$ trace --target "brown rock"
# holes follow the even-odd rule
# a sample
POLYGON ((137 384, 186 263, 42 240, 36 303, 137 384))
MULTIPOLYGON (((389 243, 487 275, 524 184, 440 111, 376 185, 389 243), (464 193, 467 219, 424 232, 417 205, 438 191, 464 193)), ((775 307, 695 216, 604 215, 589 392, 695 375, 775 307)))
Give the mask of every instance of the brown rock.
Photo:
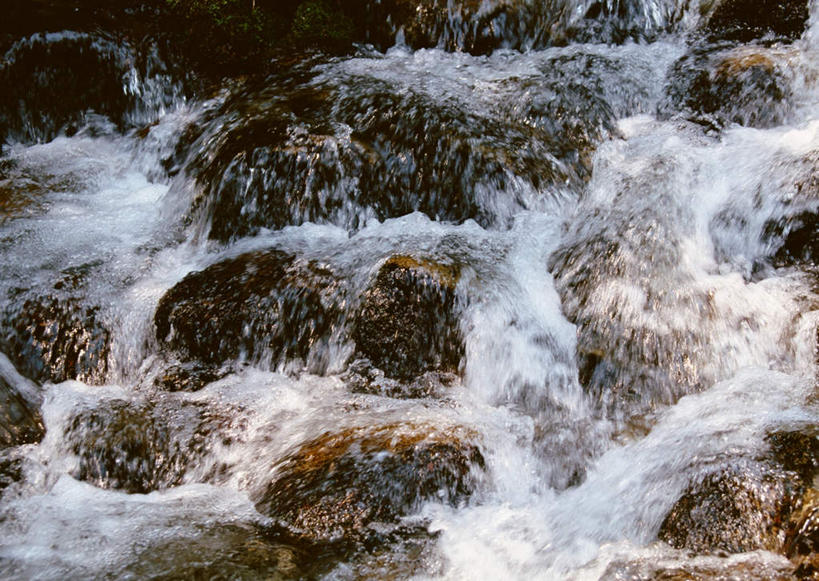
POLYGON ((455 286, 459 275, 458 269, 405 256, 394 256, 380 268, 373 283, 365 293, 360 307, 356 315, 352 336, 356 343, 356 351, 359 356, 368 359, 389 376, 408 381, 430 370, 449 372, 457 371, 463 352, 463 344, 458 325, 456 306, 455 286))
POLYGON ((442 428, 403 423, 347 429, 336 433, 326 433, 303 445, 278 465, 275 479, 257 500, 257 509, 264 514, 280 519, 300 535, 312 541, 349 540, 368 535, 368 525, 377 522, 390 523, 418 507, 424 500, 437 500, 455 504, 467 498, 475 488, 477 480, 474 471, 483 467, 484 462, 474 434, 462 428, 442 428))
POLYGON ((762 549, 781 553, 784 547, 787 523, 792 507, 804 490, 797 474, 760 462, 746 462, 714 472, 691 484, 666 517, 660 528, 659 538, 678 548, 701 553, 725 552, 738 553, 762 549))

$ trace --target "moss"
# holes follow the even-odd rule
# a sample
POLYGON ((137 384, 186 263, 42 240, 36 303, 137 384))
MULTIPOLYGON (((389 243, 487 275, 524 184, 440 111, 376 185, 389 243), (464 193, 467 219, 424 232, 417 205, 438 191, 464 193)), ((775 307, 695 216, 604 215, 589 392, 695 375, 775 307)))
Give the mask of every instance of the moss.
POLYGON ((351 44, 354 36, 354 26, 352 20, 342 12, 323 0, 309 0, 299 5, 296 11, 291 28, 292 37, 299 45, 316 45, 320 47, 341 48, 351 44))

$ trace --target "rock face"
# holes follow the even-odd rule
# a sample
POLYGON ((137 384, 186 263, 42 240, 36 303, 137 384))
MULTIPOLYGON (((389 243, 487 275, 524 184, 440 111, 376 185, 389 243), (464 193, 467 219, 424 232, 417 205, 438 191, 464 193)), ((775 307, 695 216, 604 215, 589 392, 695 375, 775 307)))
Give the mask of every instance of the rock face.
POLYGON ((218 438, 218 428, 225 421, 216 414, 194 405, 182 405, 178 402, 168 401, 161 403, 138 403, 121 400, 111 400, 96 408, 83 411, 70 419, 63 437, 71 452, 79 457, 79 463, 73 477, 102 488, 120 490, 129 493, 146 493, 180 484, 188 467, 196 464, 213 438, 218 438))
POLYGON ((0 449, 21 444, 40 442, 45 432, 43 422, 39 411, 2 377, 0 377, 0 449))
POLYGON ((689 488, 677 502, 662 524, 658 537, 675 547, 701 553, 718 552, 741 553, 760 549, 781 552, 785 543, 785 526, 792 507, 803 491, 798 475, 759 463, 748 463, 709 475, 689 488))
POLYGON ((436 500, 455 504, 467 498, 474 489, 477 481, 475 470, 483 467, 484 461, 473 435, 462 429, 444 429, 406 424, 394 424, 349 429, 336 433, 326 433, 303 445, 277 467, 276 478, 257 500, 257 509, 261 512, 282 520, 298 534, 312 541, 351 540, 365 537, 373 532, 367 525, 378 522, 391 523, 416 508, 425 500, 436 500))
POLYGON ((409 257, 396 256, 388 260, 380 269, 373 283, 365 293, 356 317, 352 333, 358 355, 368 359, 389 376, 400 379, 409 380, 429 370, 457 371, 463 348, 455 306, 455 286, 458 275, 457 269, 419 261, 409 257))
POLYGON ((178 351, 183 359, 194 359, 215 365, 241 357, 267 360, 273 365, 288 359, 306 358, 317 342, 325 340, 337 316, 331 301, 338 286, 331 273, 315 265, 296 263, 292 256, 276 249, 245 254, 215 264, 202 271, 191 273, 166 293, 160 301, 155 315, 156 335, 161 342, 178 351))
POLYGON ((22 374, 39 382, 51 381, 55 383, 73 379, 95 384, 103 382, 107 372, 107 359, 110 348, 110 333, 103 324, 97 307, 84 305, 78 299, 46 295, 28 299, 20 307, 10 309, 5 315, 3 334, 0 340, 5 351, 22 374))

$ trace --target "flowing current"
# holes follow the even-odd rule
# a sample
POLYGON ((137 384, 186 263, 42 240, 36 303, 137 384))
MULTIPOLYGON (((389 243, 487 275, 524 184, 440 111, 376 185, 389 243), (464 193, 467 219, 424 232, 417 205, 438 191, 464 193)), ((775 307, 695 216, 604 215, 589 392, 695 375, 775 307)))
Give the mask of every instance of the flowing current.
MULTIPOLYGON (((726 458, 751 459, 767 453, 769 432, 816 424, 817 279, 809 264, 777 259, 799 219, 819 212, 814 173, 819 155, 819 42, 813 18, 796 41, 737 45, 699 55, 693 35, 701 7, 636 3, 620 15, 642 37, 615 44, 605 34, 550 48, 541 36, 502 38, 501 47, 485 57, 448 49, 471 30, 452 19, 437 48, 411 50, 398 30, 396 45, 383 53, 363 45, 353 57, 311 57, 262 79, 233 80, 206 95, 195 93, 156 48, 74 31, 36 35, 13 44, 0 65, 12 101, 0 165, 0 307, 3 317, 0 378, 42 414, 43 439, 5 449, 0 464, 13 472, 0 497, 0 577, 12 579, 197 578, 644 579, 657 567, 744 571, 769 579, 789 565, 785 556, 763 550, 732 555, 694 555, 657 539, 663 520, 686 489, 726 458), (371 535, 336 549, 333 531, 304 545, 264 492, 296 461, 314 462, 303 450, 319 436, 353 432, 374 440, 465 438, 481 457, 469 465, 469 494, 421 493, 395 518, 365 525, 371 535), (456 363, 408 377, 376 369, 374 385, 360 390, 362 343, 390 343, 383 326, 355 326, 385 265, 409 263, 443 273, 453 330, 437 348, 456 363), (297 282, 261 292, 255 312, 210 306, 208 291, 179 299, 168 334, 157 330, 168 298, 200 271, 218 289, 237 260, 270 255, 293 261, 283 268, 255 261, 242 280, 267 267, 297 282), (690 79, 698 65, 713 79, 761 72, 774 80, 716 94, 723 102, 697 110, 688 97, 702 87, 690 79), (58 66, 92 54, 98 67, 85 87, 58 66), (169 369, 196 371, 206 369, 196 389, 163 388, 169 369), (264 325, 265 310, 280 313, 272 331, 264 325)), ((561 12, 565 30, 575 25, 571 15, 590 7, 561 12)), ((293 486, 315 503, 320 493, 293 486)), ((395 319, 389 330, 414 323, 395 319)))

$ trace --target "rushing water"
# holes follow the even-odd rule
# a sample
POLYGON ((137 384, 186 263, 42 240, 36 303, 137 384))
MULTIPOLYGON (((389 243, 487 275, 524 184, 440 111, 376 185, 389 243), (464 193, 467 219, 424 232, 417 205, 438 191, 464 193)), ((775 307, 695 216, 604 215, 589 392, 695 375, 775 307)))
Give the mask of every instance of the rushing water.
MULTIPOLYGON (((0 159, 0 294, 7 325, 44 295, 62 301, 106 332, 111 344, 102 354, 86 353, 92 372, 73 378, 45 376, 1 356, 0 376, 43 412, 44 440, 5 451, 22 462, 22 475, 0 499, 0 577, 19 579, 186 577, 197 574, 242 578, 300 575, 287 552, 264 535, 273 522, 254 505, 282 458, 321 433, 379 425, 426 425, 463 431, 477 438, 484 464, 473 496, 455 503, 430 500, 415 504, 403 522, 433 533, 342 556, 317 571, 330 578, 558 579, 645 578, 650 566, 745 567, 764 579, 788 564, 784 557, 763 551, 729 557, 692 556, 656 540, 661 523, 686 486, 726 456, 752 457, 765 451, 770 430, 815 423, 816 284, 805 271, 771 262, 787 232, 770 226, 819 208, 812 176, 819 150, 819 111, 815 27, 793 43, 762 49, 785 89, 772 98, 738 94, 721 110, 692 115, 669 88, 701 8, 644 3, 595 9, 627 23, 643 40, 619 45, 582 43, 520 52, 505 47, 485 57, 434 49, 411 50, 400 42, 384 54, 363 47, 354 57, 309 60, 265 80, 233 81, 208 98, 192 97, 154 49, 68 32, 22 40, 4 57, 4 79, 17 80, 19 106, 0 159), (164 392, 155 386, 171 356, 156 336, 153 317, 164 294, 189 273, 261 249, 278 249, 332 273, 335 281, 321 298, 336 310, 330 333, 295 358, 255 346, 238 353, 198 392, 164 392), (396 254, 456 267, 455 304, 463 350, 458 374, 425 398, 401 398, 354 392, 348 373, 355 350, 348 323, 380 266, 396 254), (118 102, 104 102, 107 89, 71 85, 95 111, 56 107, 47 87, 68 77, 62 71, 24 73, 26 58, 93 52, 116 77, 118 102), (129 491, 87 465, 107 439, 127 438, 133 429, 141 446, 167 444, 149 466, 160 476, 129 491), (129 429, 129 410, 149 422, 129 429)), ((500 19, 495 28, 507 47, 525 49, 545 43, 500 19)), ((440 46, 455 44, 470 28, 452 16, 440 46)), ((589 3, 559 12, 564 30, 571 30, 589 3)))

